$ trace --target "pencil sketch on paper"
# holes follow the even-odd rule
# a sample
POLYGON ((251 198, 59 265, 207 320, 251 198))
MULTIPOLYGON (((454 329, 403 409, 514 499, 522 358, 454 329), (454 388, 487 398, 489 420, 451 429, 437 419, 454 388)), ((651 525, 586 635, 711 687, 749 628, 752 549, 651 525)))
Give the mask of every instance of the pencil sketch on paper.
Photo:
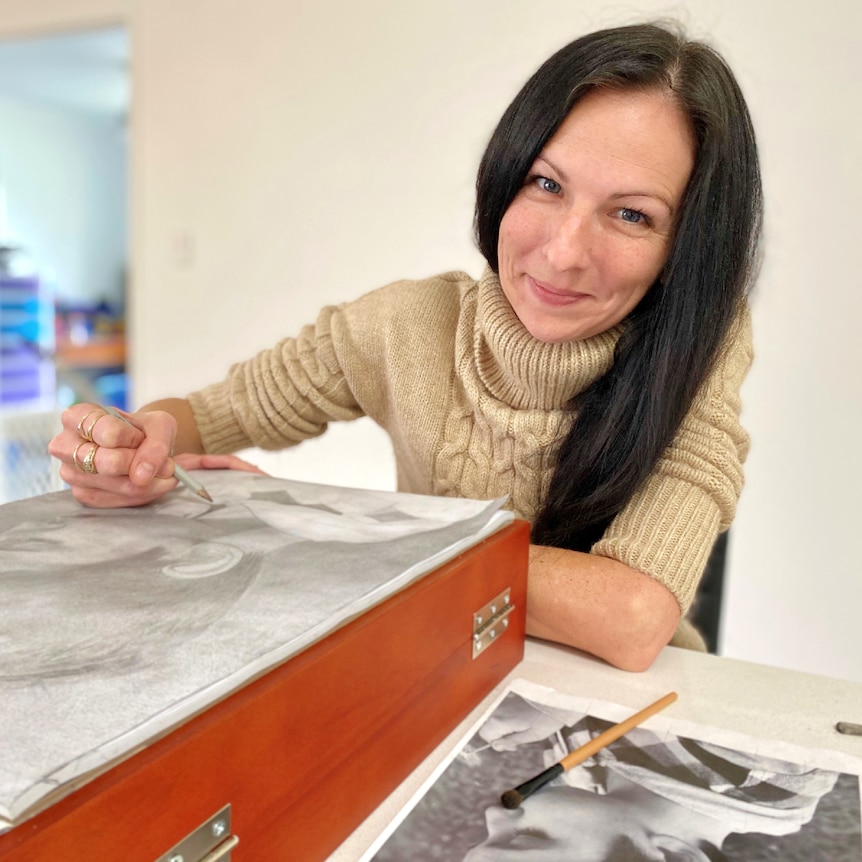
POLYGON ((322 486, 233 471, 207 471, 205 479, 214 506, 178 489, 156 504, 141 508, 95 511, 81 508, 66 491, 0 506, 0 740, 0 829, 7 828, 55 789, 113 760, 275 664, 292 655, 512 520, 500 501, 474 501, 322 486))
POLYGON ((500 793, 536 775, 632 712, 610 703, 571 697, 517 679, 499 702, 363 858, 363 862, 393 862, 420 857, 424 862, 581 862, 644 862, 655 859, 742 862, 809 862, 862 859, 860 800, 861 760, 831 752, 804 749, 656 716, 524 800, 519 810, 506 810, 500 803, 500 793))

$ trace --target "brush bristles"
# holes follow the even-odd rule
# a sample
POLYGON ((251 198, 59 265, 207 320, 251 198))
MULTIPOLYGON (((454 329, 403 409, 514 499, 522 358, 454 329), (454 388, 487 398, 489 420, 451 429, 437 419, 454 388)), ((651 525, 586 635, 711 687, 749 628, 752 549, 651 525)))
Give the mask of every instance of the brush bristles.
POLYGON ((504 792, 501 796, 501 804, 508 809, 517 809, 528 796, 564 772, 561 763, 556 763, 528 781, 521 784, 515 788, 504 792))
POLYGON ((501 802, 504 808, 511 810, 519 808, 523 800, 522 794, 517 789, 509 789, 501 795, 501 802))

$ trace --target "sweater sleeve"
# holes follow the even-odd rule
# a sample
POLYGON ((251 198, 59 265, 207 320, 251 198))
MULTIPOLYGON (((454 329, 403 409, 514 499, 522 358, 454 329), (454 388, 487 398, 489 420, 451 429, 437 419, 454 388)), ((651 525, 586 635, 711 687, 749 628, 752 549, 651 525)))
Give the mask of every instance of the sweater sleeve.
POLYGON ((207 453, 224 453, 254 446, 271 450, 284 448, 323 434, 330 421, 351 420, 363 415, 345 376, 342 360, 334 346, 333 322, 340 312, 340 307, 328 306, 321 311, 315 324, 304 327, 297 338, 289 338, 247 361, 232 366, 225 380, 188 396, 207 453))
POLYGON ((752 341, 750 315, 747 307, 739 317, 711 374, 699 392, 670 445, 645 481, 593 548, 594 553, 616 559, 659 580, 676 596, 684 616, 691 604, 710 552, 719 532, 727 530, 732 522, 743 483, 742 465, 749 449, 749 438, 739 422, 741 406, 739 390, 752 362, 752 341))

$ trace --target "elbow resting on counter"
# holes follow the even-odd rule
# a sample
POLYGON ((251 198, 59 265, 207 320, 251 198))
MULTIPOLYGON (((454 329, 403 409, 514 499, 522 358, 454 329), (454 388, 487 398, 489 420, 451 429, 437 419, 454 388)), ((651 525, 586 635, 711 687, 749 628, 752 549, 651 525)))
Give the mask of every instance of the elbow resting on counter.
POLYGON ((673 636, 680 621, 681 611, 676 598, 668 588, 650 576, 609 558, 563 549, 531 545, 530 550, 527 607, 527 635, 565 644, 592 654, 623 670, 638 672, 648 669, 673 636))

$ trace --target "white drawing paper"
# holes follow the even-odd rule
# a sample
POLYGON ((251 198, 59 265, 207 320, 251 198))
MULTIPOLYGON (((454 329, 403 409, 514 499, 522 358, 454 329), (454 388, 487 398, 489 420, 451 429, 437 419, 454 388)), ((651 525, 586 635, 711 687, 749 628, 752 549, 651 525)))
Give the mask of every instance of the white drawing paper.
POLYGON ((149 507, 93 511, 77 505, 68 491, 0 505, 0 831, 24 819, 80 782, 261 673, 316 641, 514 519, 499 501, 476 501, 323 486, 234 471, 203 471, 199 476, 216 502, 212 506, 181 488, 149 507))

